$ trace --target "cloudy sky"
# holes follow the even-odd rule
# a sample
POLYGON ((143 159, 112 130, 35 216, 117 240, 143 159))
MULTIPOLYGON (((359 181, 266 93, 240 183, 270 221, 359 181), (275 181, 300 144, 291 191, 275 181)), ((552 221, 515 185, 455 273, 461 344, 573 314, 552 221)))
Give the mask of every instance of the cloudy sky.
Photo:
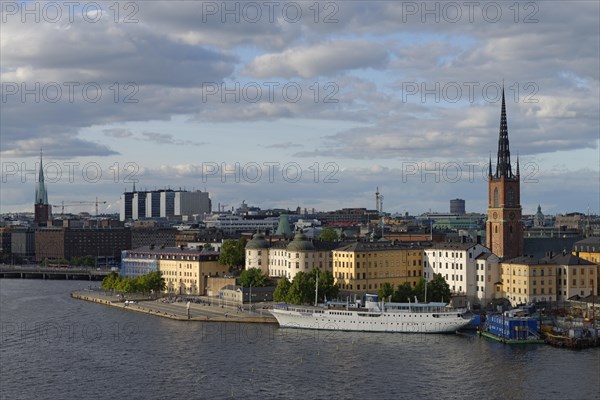
MULTIPOLYGON (((396 1, 242 2, 163 1, 83 2, 73 5, 61 2, 2 2, 0 42, 1 106, 0 122, 2 169, 1 212, 32 211, 38 153, 43 148, 50 203, 104 199, 107 210, 119 210, 119 195, 136 181, 136 188, 184 188, 210 191, 213 204, 238 205, 242 201, 262 207, 334 209, 342 207, 375 207, 374 193, 379 186, 387 212, 448 211, 450 198, 464 198, 468 211, 483 212, 487 205, 486 171, 490 156, 495 163, 500 115, 500 87, 505 86, 511 158, 520 157, 523 213, 533 213, 539 203, 545 213, 600 212, 599 132, 600 8, 598 1, 490 2, 404 2, 396 1)), ((92 210, 88 206, 70 211, 92 210)))

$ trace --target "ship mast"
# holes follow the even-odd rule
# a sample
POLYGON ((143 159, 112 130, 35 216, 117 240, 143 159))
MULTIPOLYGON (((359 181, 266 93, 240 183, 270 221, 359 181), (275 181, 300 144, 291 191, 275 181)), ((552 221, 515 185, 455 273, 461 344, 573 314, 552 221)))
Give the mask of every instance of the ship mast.
POLYGON ((318 304, 318 285, 319 275, 319 271, 317 268, 316 275, 315 293, 315 304, 314 302, 315 308, 318 304))

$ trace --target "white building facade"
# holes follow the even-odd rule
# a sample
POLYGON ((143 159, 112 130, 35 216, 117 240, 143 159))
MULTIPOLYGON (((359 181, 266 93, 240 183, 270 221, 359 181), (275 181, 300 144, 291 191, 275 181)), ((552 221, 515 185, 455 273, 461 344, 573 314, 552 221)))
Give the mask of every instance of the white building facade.
MULTIPOLYGON (((434 274, 441 274, 449 285, 453 295, 464 295, 469 300, 473 302, 481 300, 486 292, 485 285, 483 291, 478 290, 482 283, 480 279, 483 279, 483 283, 487 283, 488 278, 485 274, 488 266, 481 262, 485 270, 478 274, 478 265, 477 258, 484 253, 491 253, 490 249, 480 244, 474 243, 437 243, 432 247, 424 250, 424 276, 427 281, 432 280, 434 274)), ((493 279, 490 275, 490 283, 493 279)), ((496 272, 498 267, 496 262, 496 272)), ((492 267, 490 264, 490 274, 492 267)))
POLYGON ((291 242, 283 241, 271 245, 264 239, 264 235, 259 233, 254 235, 253 239, 249 241, 246 247, 246 263, 245 268, 259 268, 271 277, 285 277, 289 280, 293 280, 298 272, 302 272, 309 273, 314 267, 321 270, 333 272, 332 261, 332 250, 337 244, 326 242, 314 242, 310 240, 302 233, 297 233, 291 242))

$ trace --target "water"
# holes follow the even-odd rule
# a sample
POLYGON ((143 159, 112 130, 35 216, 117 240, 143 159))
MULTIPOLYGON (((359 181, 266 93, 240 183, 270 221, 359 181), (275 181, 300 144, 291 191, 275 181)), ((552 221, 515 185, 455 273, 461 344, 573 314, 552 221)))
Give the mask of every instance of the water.
POLYGON ((71 299, 70 291, 87 287, 88 282, 70 281, 8 280, 3 278, 0 282, 0 321, 2 329, 0 353, 0 399, 218 399, 227 398, 250 399, 496 399, 600 399, 600 348, 574 351, 539 345, 509 346, 479 338, 450 335, 415 335, 283 330, 274 325, 230 324, 173 321, 71 299))

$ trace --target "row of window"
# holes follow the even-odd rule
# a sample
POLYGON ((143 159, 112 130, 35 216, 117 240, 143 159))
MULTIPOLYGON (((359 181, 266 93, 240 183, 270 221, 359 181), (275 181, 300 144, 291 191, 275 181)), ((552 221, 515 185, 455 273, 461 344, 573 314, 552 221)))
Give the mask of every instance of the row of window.
MULTIPOLYGON (((527 289, 525 288, 518 288, 518 292, 519 294, 524 293, 522 294, 527 294, 527 289)), ((537 288, 532 288, 532 294, 534 295, 538 294, 537 291, 537 288)), ((545 294, 545 289, 547 288, 540 288, 540 294, 545 294)), ((548 294, 552 294, 553 291, 552 288, 548 288, 548 294)), ((512 293, 516 293, 517 292, 516 288, 513 287, 512 289, 512 293)))
MULTIPOLYGON (((378 289, 378 288, 383 286, 384 283, 380 284, 375 283, 373 284, 366 284, 360 285, 362 284, 356 284, 356 290, 369 290, 378 289)), ((340 284, 340 288, 343 290, 354 290, 353 288, 354 284, 340 284)), ((416 282, 411 282, 412 286, 414 287, 416 286, 416 282)))
MULTIPOLYGON (((558 275, 563 275, 561 274, 567 275, 567 271, 568 272, 566 268, 558 268, 558 275)), ((588 268, 588 271, 589 275, 593 276, 594 272, 595 266, 591 266, 591 268, 588 268)), ((577 275, 577 268, 571 268, 570 271, 572 275, 577 275)), ((585 272, 586 268, 581 268, 580 271, 580 275, 585 275, 585 272)))
MULTIPOLYGON (((421 276, 421 271, 413 270, 409 270, 407 275, 391 274, 388 272, 385 273, 385 276, 381 275, 379 278, 391 278, 416 277, 421 276)), ((354 274, 341 272, 335 272, 335 278, 340 279, 354 279, 354 274)), ((362 273, 362 278, 360 273, 356 273, 356 279, 367 279, 366 277, 366 273, 362 273)), ((369 278, 378 278, 377 273, 378 272, 369 272, 368 275, 369 278)))
MULTIPOLYGON (((391 253, 373 253, 375 254, 367 253, 356 253, 338 252, 333 252, 334 256, 345 258, 360 258, 380 257, 397 257, 397 254, 391 253)), ((419 256, 423 254, 420 252, 406 252, 406 256, 419 256)))
MULTIPOLYGON (((456 263, 452 263, 451 262, 450 267, 447 261, 443 267, 442 264, 440 261, 437 266, 437 267, 441 268, 444 267, 446 269, 453 269, 462 270, 463 268, 463 264, 456 263)), ((435 268, 436 266, 436 262, 432 262, 432 268, 435 268)))
MULTIPOLYGON (((466 252, 452 252, 444 251, 446 252, 438 251, 437 250, 438 255, 436 256, 441 257, 442 257, 442 253, 444 253, 444 257, 447 258, 466 258, 466 252)), ((426 251, 425 253, 427 257, 435 257, 435 251, 430 252, 426 251)), ((470 252, 468 254, 468 258, 472 260, 473 254, 474 253, 470 252)))
MULTIPOLYGON (((402 263, 398 260, 394 263, 390 264, 387 260, 384 262, 382 261, 378 262, 373 262, 363 263, 363 266, 370 268, 371 267, 375 268, 380 267, 399 267, 403 266, 410 265, 410 263, 402 263)), ((347 262, 335 261, 334 263, 335 267, 342 268, 354 268, 354 262, 347 262)), ((422 261, 420 260, 412 260, 412 266, 422 266, 422 261)), ((360 262, 356 262, 356 269, 360 269, 360 262)))

